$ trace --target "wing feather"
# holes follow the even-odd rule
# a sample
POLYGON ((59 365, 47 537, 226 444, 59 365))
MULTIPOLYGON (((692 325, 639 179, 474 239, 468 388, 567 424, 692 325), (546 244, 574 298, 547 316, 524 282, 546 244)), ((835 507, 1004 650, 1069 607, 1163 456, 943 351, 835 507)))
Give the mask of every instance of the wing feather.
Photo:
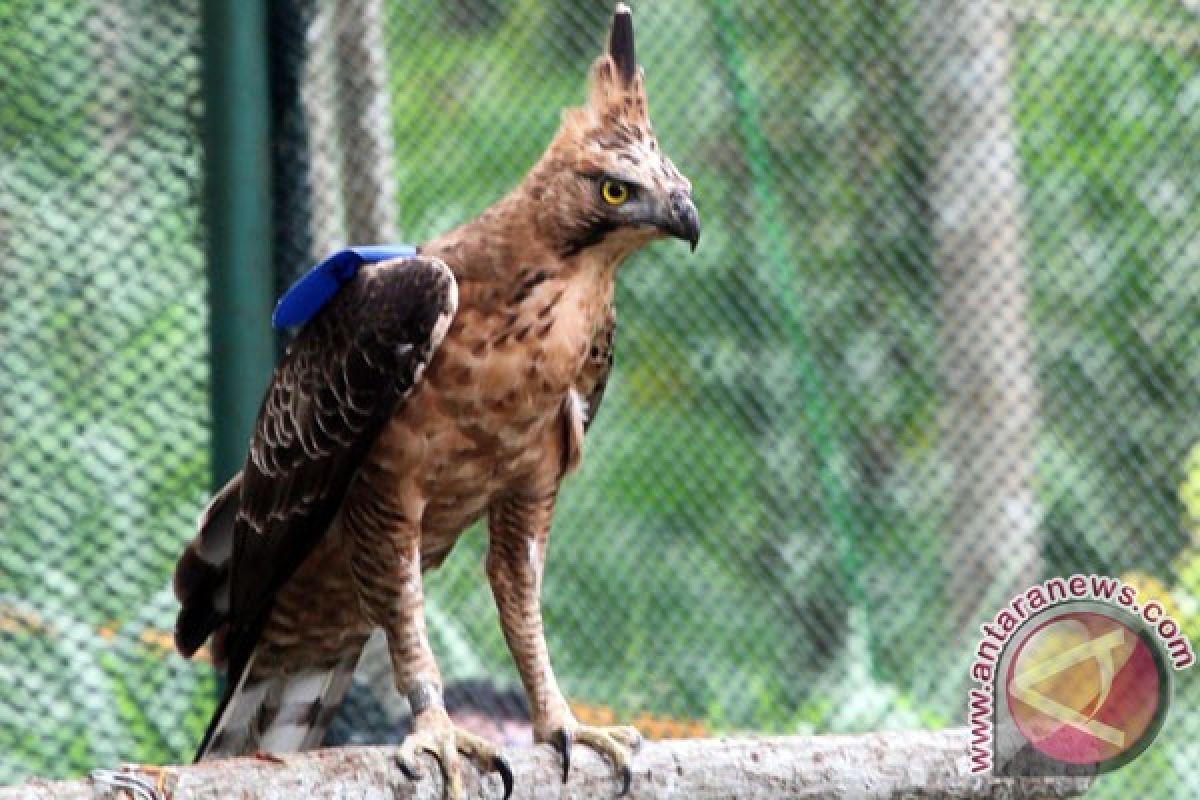
POLYGON ((381 430, 409 394, 440 343, 457 309, 457 287, 450 269, 438 259, 419 257, 367 265, 297 336, 277 368, 263 402, 243 472, 233 536, 228 614, 197 614, 185 604, 177 623, 177 639, 198 646, 209 634, 217 634, 228 657, 230 680, 235 682, 251 652, 277 592, 310 553, 336 515, 352 479, 381 430), (180 630, 188 624, 205 628, 180 630))
POLYGON ((585 431, 589 428, 598 413, 611 372, 614 360, 617 320, 615 307, 610 307, 605 323, 594 338, 589 354, 588 361, 584 369, 580 388, 581 396, 585 402, 585 431))
POLYGON ((584 438, 598 412, 613 365, 616 327, 616 309, 610 306, 604 325, 596 332, 590 347, 589 354, 578 380, 563 400, 562 423, 563 437, 562 472, 564 476, 578 469, 582 461, 584 438))

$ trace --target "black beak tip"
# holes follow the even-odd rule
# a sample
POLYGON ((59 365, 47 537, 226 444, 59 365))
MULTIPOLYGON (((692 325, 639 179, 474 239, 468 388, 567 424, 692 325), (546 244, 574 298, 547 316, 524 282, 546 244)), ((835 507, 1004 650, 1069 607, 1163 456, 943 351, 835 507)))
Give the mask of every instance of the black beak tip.
POLYGON ((690 193, 679 190, 672 192, 670 200, 670 215, 669 232, 678 238, 689 243, 692 253, 696 249, 700 236, 701 229, 699 216, 690 193))
POLYGON ((700 238, 701 228, 698 214, 694 206, 689 203, 683 214, 682 225, 685 233, 684 237, 690 245, 691 252, 695 252, 697 246, 700 238))

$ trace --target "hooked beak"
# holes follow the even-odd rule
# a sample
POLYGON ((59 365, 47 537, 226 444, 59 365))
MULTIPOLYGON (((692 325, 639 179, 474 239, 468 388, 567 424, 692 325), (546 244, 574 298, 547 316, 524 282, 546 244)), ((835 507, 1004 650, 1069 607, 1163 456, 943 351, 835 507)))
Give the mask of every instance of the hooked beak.
POLYGON ((682 190, 675 190, 670 193, 669 200, 669 206, 665 211, 659 226, 664 233, 688 242, 694 252, 700 237, 700 222, 698 214, 690 193, 682 190))

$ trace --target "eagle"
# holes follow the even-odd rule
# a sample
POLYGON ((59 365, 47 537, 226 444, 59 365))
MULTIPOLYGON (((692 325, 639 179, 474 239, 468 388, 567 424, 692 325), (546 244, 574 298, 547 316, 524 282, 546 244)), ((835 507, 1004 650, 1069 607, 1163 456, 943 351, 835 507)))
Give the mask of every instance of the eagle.
POLYGON ((639 734, 632 726, 590 727, 577 722, 555 678, 543 630, 540 594, 554 508, 562 481, 580 464, 585 434, 599 409, 613 363, 616 275, 626 258, 657 238, 675 237, 696 246, 701 229, 689 182, 661 150, 650 123, 643 70, 636 64, 632 13, 622 2, 613 13, 607 48, 592 66, 587 104, 567 111, 548 149, 515 189, 473 220, 398 257, 362 263, 303 324, 275 369, 261 406, 243 469, 212 498, 176 568, 173 585, 180 605, 174 636, 179 651, 188 658, 205 643, 228 677, 197 759, 316 748, 345 694, 364 643, 378 627, 384 631, 397 689, 411 704, 415 727, 398 752, 401 766, 414 777, 419 752, 429 751, 439 760, 451 798, 463 795, 460 754, 501 775, 508 796, 512 770, 496 746, 455 726, 446 712, 439 669, 428 641, 423 603, 423 573, 442 564, 468 525, 487 517, 486 571, 504 634, 528 697, 536 740, 556 746, 567 780, 573 745, 586 745, 608 757, 627 792, 639 734))

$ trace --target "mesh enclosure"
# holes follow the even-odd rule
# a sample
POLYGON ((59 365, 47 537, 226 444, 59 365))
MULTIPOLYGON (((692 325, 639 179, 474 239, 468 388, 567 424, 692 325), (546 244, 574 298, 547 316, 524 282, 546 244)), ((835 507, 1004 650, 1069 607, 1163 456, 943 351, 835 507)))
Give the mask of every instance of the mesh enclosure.
POLYGON ((168 579, 180 542, 206 493, 209 469, 207 321, 200 202, 202 162, 198 138, 200 77, 198 3, 0 2, 0 244, 0 542, 0 781, 33 774, 62 775, 132 757, 174 757, 191 747, 215 683, 169 653, 173 600, 168 579))
MULTIPOLYGON (((634 8, 655 129, 664 148, 693 183, 705 233, 695 256, 677 243, 657 243, 633 258, 619 276, 617 368, 588 441, 583 470, 563 487, 543 595, 550 654, 580 717, 628 719, 655 733, 856 731, 961 725, 979 625, 1034 580, 1079 572, 1119 576, 1162 603, 1195 642, 1200 632, 1200 11, 1189 1, 794 3, 661 0, 634 8)), ((73 774, 125 760, 161 763, 189 759, 215 701, 215 674, 170 652, 170 570, 208 493, 211 433, 202 198, 199 2, 0 3, 0 448, 0 781, 73 774)), ((612 6, 569 2, 386 4, 373 0, 277 0, 269 5, 275 276, 277 289, 341 243, 425 240, 481 212, 516 183, 553 137, 561 108, 579 103, 612 6)), ((525 715, 484 572, 485 533, 475 527, 426 583, 430 636, 456 704, 488 706, 504 719, 525 715)), ((1153 748, 1095 786, 1094 797, 1176 797, 1200 792, 1195 670, 1176 674, 1173 711, 1153 748)), ((330 742, 398 741, 406 729, 381 648, 370 648, 330 742)))

